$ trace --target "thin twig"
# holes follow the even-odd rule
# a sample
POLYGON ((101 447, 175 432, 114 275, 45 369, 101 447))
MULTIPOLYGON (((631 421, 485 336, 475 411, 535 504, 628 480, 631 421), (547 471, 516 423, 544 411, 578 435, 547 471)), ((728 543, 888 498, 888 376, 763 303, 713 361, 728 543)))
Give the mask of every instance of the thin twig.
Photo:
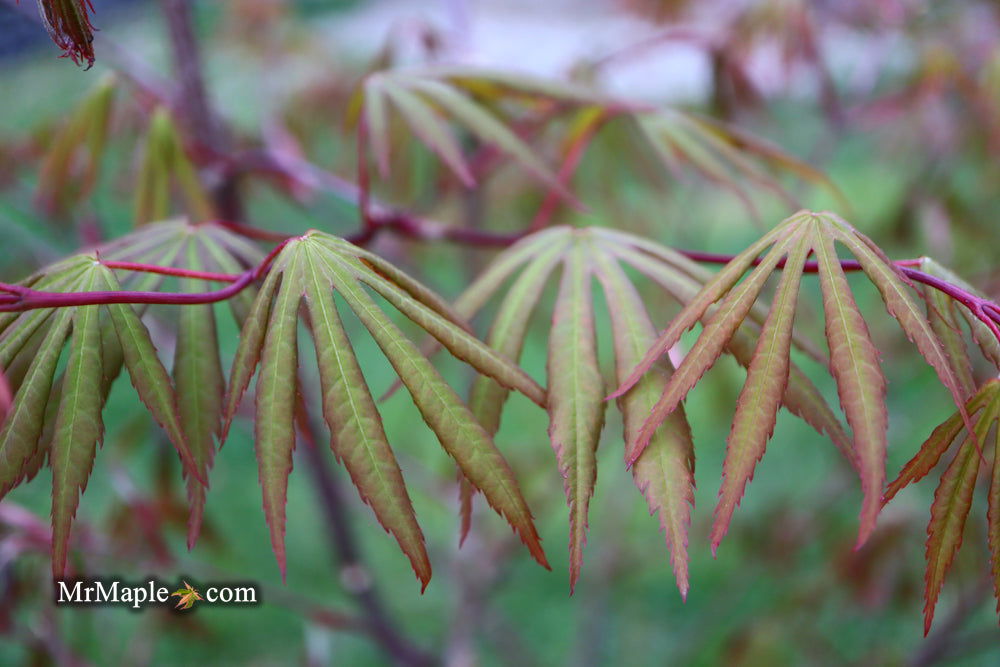
MULTIPOLYGON (((178 293, 127 291, 48 292, 35 290, 19 285, 0 283, 0 290, 9 293, 0 297, 0 312, 17 312, 41 308, 108 304, 162 304, 185 305, 212 303, 228 299, 237 294, 266 273, 274 259, 287 243, 287 241, 278 245, 255 267, 246 271, 227 287, 219 290, 193 293, 178 293)), ((167 270, 169 267, 154 267, 150 265, 147 269, 167 270)), ((222 274, 215 274, 217 279, 222 274)))

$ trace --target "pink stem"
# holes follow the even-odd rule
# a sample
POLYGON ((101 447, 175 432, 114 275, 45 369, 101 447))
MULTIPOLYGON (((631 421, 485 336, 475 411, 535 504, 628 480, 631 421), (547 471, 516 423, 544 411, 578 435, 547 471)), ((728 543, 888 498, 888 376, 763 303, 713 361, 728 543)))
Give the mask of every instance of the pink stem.
MULTIPOLYGON (((50 292, 33 290, 22 286, 0 283, 0 290, 12 293, 0 299, 0 312, 18 312, 40 308, 129 303, 185 305, 213 303, 230 298, 264 275, 277 255, 287 244, 287 240, 274 248, 259 265, 239 275, 229 286, 216 291, 193 293, 173 293, 130 291, 50 292)), ((223 274, 216 274, 217 279, 223 274)))
POLYGON ((102 264, 108 268, 151 273, 220 282, 236 282, 242 277, 238 274, 230 274, 209 272, 131 262, 117 261, 102 261, 102 264))

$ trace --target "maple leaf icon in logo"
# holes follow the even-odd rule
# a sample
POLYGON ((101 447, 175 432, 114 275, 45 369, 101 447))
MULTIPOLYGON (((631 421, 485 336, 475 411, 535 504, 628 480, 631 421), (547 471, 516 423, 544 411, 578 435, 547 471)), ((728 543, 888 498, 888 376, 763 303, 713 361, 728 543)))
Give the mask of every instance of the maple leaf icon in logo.
POLYGON ((171 594, 171 597, 176 596, 180 598, 176 606, 175 604, 175 609, 182 609, 186 610, 191 608, 195 602, 203 599, 196 589, 193 588, 188 582, 184 581, 184 588, 179 589, 171 594))

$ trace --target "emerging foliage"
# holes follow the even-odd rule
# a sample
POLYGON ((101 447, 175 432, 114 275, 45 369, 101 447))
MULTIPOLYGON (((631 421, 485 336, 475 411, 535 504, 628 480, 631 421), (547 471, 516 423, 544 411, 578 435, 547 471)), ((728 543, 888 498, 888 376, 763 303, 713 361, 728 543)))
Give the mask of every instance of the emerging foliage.
POLYGON ((294 445, 298 354, 297 318, 303 300, 315 346, 323 393, 324 417, 331 431, 331 448, 347 468, 363 500, 371 506, 380 522, 396 539, 425 587, 431 574, 421 531, 417 525, 399 466, 387 442, 378 413, 342 323, 333 296, 334 291, 358 317, 393 366, 421 414, 464 475, 500 515, 507 519, 538 562, 548 567, 533 520, 512 471, 488 433, 420 351, 384 313, 366 289, 371 289, 445 346, 450 352, 507 389, 517 389, 541 406, 545 404, 545 392, 518 367, 468 333, 463 322, 442 299, 386 261, 343 240, 318 232, 312 232, 288 242, 276 258, 247 318, 233 365, 224 411, 223 434, 227 429, 258 365, 260 370, 256 391, 255 439, 266 515, 280 569, 284 572, 285 501, 294 445))
MULTIPOLYGON (((637 290, 622 268, 623 262, 651 279, 681 304, 691 304, 710 275, 677 252, 623 232, 594 227, 580 229, 557 227, 531 235, 500 254, 456 302, 456 311, 470 319, 519 270, 502 300, 486 341, 516 360, 523 346, 529 321, 547 281, 558 266, 562 269, 549 338, 548 376, 550 437, 562 473, 570 515, 570 582, 573 587, 579 575, 586 536, 587 509, 596 481, 596 451, 604 421, 603 380, 598 361, 598 348, 594 327, 592 284, 596 278, 605 294, 612 328, 617 383, 623 382, 655 341, 655 331, 637 290)), ((634 482, 645 496, 651 513, 658 513, 682 596, 688 592, 687 535, 693 500, 694 455, 689 429, 681 410, 674 412, 650 434, 648 446, 633 458, 647 417, 674 373, 666 359, 653 362, 657 370, 644 377, 635 392, 618 397, 625 422, 626 460, 632 462, 634 482)), ((777 393, 777 398, 821 432, 826 432, 846 450, 850 446, 835 416, 803 373, 789 362, 795 381, 777 393)), ((495 432, 507 391, 486 378, 478 378, 469 403, 488 427, 495 432)), ((730 350, 744 366, 752 363, 744 345, 766 321, 767 313, 753 308, 748 321, 737 324, 730 350)), ((805 342, 795 343, 810 355, 816 355, 805 342)))
MULTIPOLYGON (((193 544, 200 527, 208 474, 215 446, 211 435, 217 431, 219 397, 206 390, 221 391, 221 371, 210 362, 218 354, 213 311, 195 309, 181 314, 175 356, 176 390, 139 315, 144 308, 115 303, 4 313, 0 323, 0 364, 15 393, 11 409, 0 431, 0 496, 35 475, 47 458, 53 471, 53 572, 60 577, 65 570, 70 527, 91 470, 96 446, 103 434, 101 413, 111 386, 124 365, 141 401, 162 427, 182 458, 191 504, 189 544, 193 544), (64 371, 59 372, 59 361, 67 340, 69 349, 64 371)), ((22 283, 35 289, 56 292, 107 292, 129 287, 140 291, 153 289, 163 281, 164 275, 126 272, 121 280, 104 262, 148 262, 193 269, 238 270, 259 260, 259 252, 222 228, 170 222, 151 226, 90 253, 70 258, 46 268, 22 283)), ((235 313, 249 293, 231 302, 235 313)))
POLYGON ((726 265, 676 317, 613 396, 624 396, 717 300, 717 310, 706 320, 704 330, 665 388, 628 455, 630 465, 642 454, 657 428, 679 407, 683 399, 718 357, 751 310, 770 274, 783 262, 784 275, 752 357, 727 445, 725 475, 713 528, 713 548, 717 546, 727 530, 732 513, 773 430, 779 398, 791 382, 787 364, 796 293, 793 283, 801 278, 808 255, 815 254, 822 292, 831 371, 837 384, 841 405, 854 434, 851 457, 860 475, 864 494, 858 543, 862 544, 873 531, 884 488, 887 419, 884 401, 885 384, 874 345, 850 291, 833 244, 837 241, 851 250, 865 273, 878 289, 887 307, 961 407, 965 396, 942 343, 911 296, 909 282, 867 237, 833 214, 801 212, 787 219, 726 265), (738 281, 751 266, 755 267, 743 282, 738 281))
POLYGON ((925 635, 930 630, 936 604, 946 575, 962 543, 965 526, 972 505, 975 486, 982 472, 988 479, 987 539, 990 552, 991 579, 995 595, 1000 602, 1000 427, 993 428, 1000 417, 1000 381, 994 379, 985 383, 965 405, 965 410, 973 421, 975 440, 964 435, 963 415, 958 411, 935 428, 914 457, 905 465, 897 478, 889 484, 885 497, 886 503, 908 485, 921 479, 931 471, 953 445, 956 451, 942 475, 934 495, 927 532, 926 550, 925 635), (989 447, 988 438, 992 429, 994 433, 994 444, 989 447), (977 443, 984 449, 983 453, 977 452, 977 443), (989 464, 985 455, 990 455, 992 460, 989 464))

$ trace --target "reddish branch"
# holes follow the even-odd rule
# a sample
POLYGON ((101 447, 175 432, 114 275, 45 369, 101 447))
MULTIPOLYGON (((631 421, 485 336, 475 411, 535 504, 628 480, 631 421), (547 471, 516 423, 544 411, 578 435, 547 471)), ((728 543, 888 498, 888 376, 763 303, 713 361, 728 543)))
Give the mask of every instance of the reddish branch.
MULTIPOLYGON (((903 275, 913 281, 927 285, 945 294, 967 308, 988 327, 995 337, 1000 341, 1000 306, 987 298, 981 297, 947 281, 915 268, 923 262, 919 259, 906 259, 892 262, 903 275)), ((683 250, 679 252, 688 258, 697 262, 726 264, 733 259, 734 255, 727 255, 683 250)), ((858 271, 862 269, 861 264, 854 260, 839 260, 844 271, 858 271)), ((805 262, 804 272, 813 273, 819 269, 816 261, 805 262)), ((776 268, 783 268, 785 262, 781 259, 776 268)), ((752 263, 756 266, 761 262, 759 258, 752 263)))
MULTIPOLYGON (((287 240, 276 246, 256 267, 236 276, 224 274, 206 274, 212 277, 197 276, 198 272, 151 265, 130 264, 129 269, 171 275, 184 274, 188 277, 224 281, 232 280, 229 286, 215 291, 192 293, 176 293, 127 291, 45 292, 14 284, 0 283, 0 292, 7 292, 0 296, 0 312, 16 312, 40 308, 129 303, 186 305, 212 303, 229 299, 265 274, 276 256, 285 246, 287 240)), ((109 263, 101 262, 106 265, 123 263, 109 263)))
MULTIPOLYGON (((230 298, 266 274, 273 260, 292 237, 283 239, 257 266, 239 274, 216 273, 130 262, 100 261, 106 268, 145 272, 219 282, 229 282, 230 286, 214 291, 190 293, 174 293, 130 291, 46 292, 15 284, 0 283, 0 312, 16 312, 40 308, 126 303, 187 305, 219 302, 230 298)), ((472 245, 505 247, 524 236, 526 232, 504 235, 474 229, 439 226, 426 220, 402 215, 377 219, 349 240, 355 243, 367 243, 382 229, 391 229, 406 237, 421 240, 445 240, 472 245)), ((915 282, 927 285, 945 294, 965 307, 988 327, 1000 342, 1000 305, 940 278, 914 268, 922 263, 920 259, 906 259, 893 262, 903 275, 915 282)), ((734 258, 728 255, 681 250, 681 254, 697 262, 725 264, 734 258)), ((863 268, 856 260, 839 260, 843 271, 858 271, 863 268)), ((804 271, 809 273, 818 271, 817 262, 811 261, 805 264, 804 271)), ((784 260, 776 266, 783 268, 784 260)))

